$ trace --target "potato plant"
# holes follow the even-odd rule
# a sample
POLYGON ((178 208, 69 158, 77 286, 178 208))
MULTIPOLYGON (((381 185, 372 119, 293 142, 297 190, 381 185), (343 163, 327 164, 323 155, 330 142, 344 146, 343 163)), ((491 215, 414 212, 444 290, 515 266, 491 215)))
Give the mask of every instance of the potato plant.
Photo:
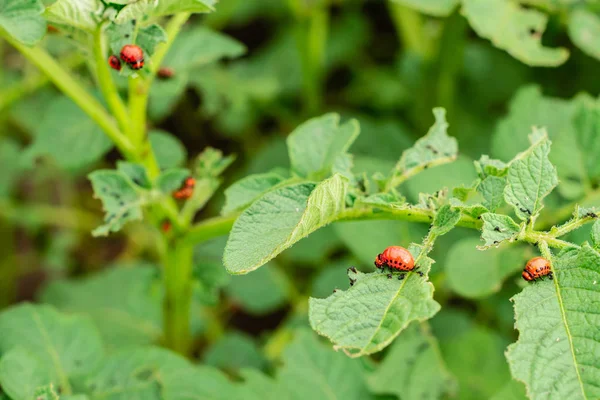
POLYGON ((600 56, 600 8, 591 1, 545 0, 288 0, 0 0, 0 241, 0 400, 193 399, 600 399, 600 108, 596 75, 600 56), (413 257, 415 269, 375 268, 373 260, 389 246, 404 246, 413 257), (544 277, 522 273, 528 259, 543 257, 544 277))

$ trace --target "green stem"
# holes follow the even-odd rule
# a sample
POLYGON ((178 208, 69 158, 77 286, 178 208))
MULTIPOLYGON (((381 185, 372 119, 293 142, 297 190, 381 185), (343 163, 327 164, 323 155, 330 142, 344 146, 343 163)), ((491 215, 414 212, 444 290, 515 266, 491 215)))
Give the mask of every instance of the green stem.
POLYGON ((562 225, 557 227, 553 227, 549 232, 552 236, 557 237, 563 236, 570 232, 579 228, 587 223, 595 221, 598 217, 587 216, 582 218, 574 219, 562 225))
POLYGON ((125 106, 122 99, 119 94, 112 78, 106 55, 107 49, 106 38, 104 32, 104 24, 101 24, 94 34, 94 44, 93 48, 95 60, 98 83, 102 91, 104 98, 117 121, 122 132, 128 132, 130 127, 130 120, 125 106))
POLYGON ((12 222, 16 225, 19 224, 24 225, 40 223, 42 224, 85 231, 90 231, 97 226, 99 221, 96 215, 88 212, 67 207, 61 207, 44 204, 36 204, 18 205, 4 200, 0 200, 0 216, 12 222))
MULTIPOLYGON (((402 174, 395 175, 387 182, 385 190, 386 192, 401 185, 404 182, 426 169, 431 168, 445 164, 450 163, 456 160, 456 156, 449 156, 435 159, 431 161, 413 168, 411 168, 401 173, 402 174)), ((401 160, 396 167, 397 172, 402 167, 403 160, 401 160)))
POLYGON ((219 236, 226 235, 231 229, 239 214, 211 218, 192 226, 181 240, 184 243, 190 245, 197 244, 219 236))
POLYGON ((165 296, 163 307, 163 317, 165 340, 167 346, 180 354, 187 355, 191 345, 190 317, 192 290, 193 246, 188 245, 176 240, 167 244, 167 250, 164 262, 164 274, 165 296))
POLYGON ((298 33, 298 45, 302 62, 302 66, 304 97, 305 106, 308 114, 313 114, 319 109, 322 101, 322 90, 324 75, 326 48, 329 25, 329 12, 327 8, 322 6, 311 10, 307 15, 299 16, 298 33))
POLYGON ((433 54, 432 43, 424 32, 423 25, 423 19, 420 13, 410 8, 393 1, 388 1, 388 4, 392 20, 395 26, 399 39, 408 51, 419 55, 423 60, 427 60, 431 58, 433 54))
POLYGON ((131 141, 139 148, 144 142, 146 138, 147 120, 146 116, 148 103, 149 89, 145 84, 144 80, 138 75, 129 78, 129 112, 131 121, 130 134, 131 141))
POLYGON ((64 93, 70 98, 92 119, 96 122, 124 155, 129 158, 136 159, 136 152, 134 147, 125 135, 120 131, 112 117, 96 99, 89 93, 73 78, 71 73, 62 68, 60 64, 44 50, 38 47, 31 48, 24 45, 13 39, 9 35, 1 34, 5 39, 31 62, 35 65, 64 93))

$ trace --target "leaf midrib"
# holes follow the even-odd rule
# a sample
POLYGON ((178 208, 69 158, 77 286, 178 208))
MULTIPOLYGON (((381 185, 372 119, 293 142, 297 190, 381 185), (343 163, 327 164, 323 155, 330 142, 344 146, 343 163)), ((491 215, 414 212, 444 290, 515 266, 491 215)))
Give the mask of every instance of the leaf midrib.
POLYGON ((554 269, 554 266, 551 260, 551 265, 554 275, 553 279, 557 297, 558 303, 566 333, 569 341, 569 345, 572 357, 574 362, 574 366, 577 378, 582 392, 583 398, 587 400, 587 397, 584 388, 583 381, 582 381, 578 366, 579 365, 576 356, 573 341, 568 322, 566 318, 566 314, 560 289, 558 275, 554 269))

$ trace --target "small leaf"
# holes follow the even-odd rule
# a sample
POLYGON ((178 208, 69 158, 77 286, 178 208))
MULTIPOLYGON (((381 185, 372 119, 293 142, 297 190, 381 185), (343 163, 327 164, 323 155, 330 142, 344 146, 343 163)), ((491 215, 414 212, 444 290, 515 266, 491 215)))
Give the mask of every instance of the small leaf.
POLYGON ((368 380, 371 390, 378 394, 394 395, 402 399, 436 399, 443 398, 445 394, 452 394, 455 389, 455 384, 442 359, 436 338, 432 335, 426 324, 412 323, 403 334, 394 341, 385 357, 374 372, 370 374, 368 380))
POLYGON ((598 39, 600 36, 600 20, 596 14, 583 8, 578 8, 569 13, 568 28, 569 36, 573 43, 590 56, 600 60, 600 46, 598 43, 598 39))
MULTIPOLYGON (((504 192, 505 201, 509 204, 513 206, 518 217, 523 220, 537 217, 543 206, 542 201, 545 196, 547 196, 558 183, 556 169, 548 159, 551 143, 547 138, 544 131, 543 138, 533 143, 531 147, 526 151, 520 154, 511 162, 507 177, 507 185, 504 192)), ((534 129, 534 133, 539 132, 534 129)))
POLYGON ((489 211, 494 212, 504 204, 504 192, 506 184, 506 179, 491 175, 487 177, 478 185, 477 190, 484 198, 483 204, 489 211))
POLYGON ((155 185, 164 195, 169 196, 175 191, 181 188, 186 178, 190 177, 191 175, 190 171, 186 169, 180 168, 175 168, 164 171, 156 180, 155 185))
MULTIPOLYGON (((402 280, 397 279, 400 275, 393 275, 391 279, 384 272, 367 273, 348 271, 349 278, 355 282, 348 291, 338 291, 326 299, 309 298, 309 317, 312 328, 320 334, 329 338, 334 344, 336 349, 341 349, 352 358, 377 352, 389 345, 412 321, 421 321, 431 318, 440 309, 440 305, 433 299, 433 285, 414 272, 408 272, 402 280)), ((432 260, 423 255, 418 264, 419 270, 426 275, 429 271, 432 260)), ((409 249, 414 256, 421 252, 420 247, 412 245, 409 249)))
POLYGON ((404 151, 400 160, 396 166, 394 173, 391 179, 392 187, 395 186, 394 179, 409 177, 413 175, 417 172, 427 167, 449 162, 455 160, 458 154, 458 146, 455 138, 448 136, 447 132, 448 124, 445 117, 446 111, 442 108, 436 108, 432 111, 435 117, 435 124, 429 129, 428 133, 417 141, 412 148, 404 151))
POLYGON ((547 23, 547 16, 541 12, 534 9, 523 9, 519 4, 502 0, 463 0, 463 13, 477 34, 492 41, 495 46, 506 51, 517 59, 531 66, 557 66, 563 64, 569 56, 568 50, 564 48, 550 48, 542 46, 541 39, 547 23))
POLYGON ((226 156, 219 150, 209 147, 207 147, 197 158, 195 162, 194 175, 201 178, 204 177, 210 177, 212 178, 220 176, 233 162, 236 157, 232 155, 226 156))
POLYGON ((111 170, 99 170, 90 174, 89 176, 94 192, 95 197, 101 200, 103 204, 103 208, 106 214, 104 220, 105 224, 95 229, 92 233, 95 236, 105 236, 112 232, 117 232, 128 222, 142 219, 142 206, 148 202, 145 196, 135 189, 133 185, 127 177, 120 172, 111 170))
POLYGON ((46 32, 46 23, 42 15, 44 8, 43 4, 38 0, 0 0, 0 28, 4 29, 7 33, 18 41, 26 45, 32 46, 42 39, 46 32))
POLYGON ((151 183, 146 170, 142 165, 134 163, 119 161, 117 164, 117 170, 128 178, 132 184, 136 185, 145 189, 150 189, 151 183))
POLYGON ((127 3, 127 5, 120 10, 115 22, 119 23, 123 23, 130 20, 135 19, 141 20, 148 17, 157 17, 179 13, 187 12, 194 13, 204 13, 213 11, 216 0, 162 0, 158 2, 154 0, 135 0, 127 3))
POLYGON ((451 247, 447 254, 445 265, 449 287, 463 298, 477 299, 486 297, 500 290, 505 279, 523 268, 524 254, 522 248, 512 247, 505 247, 498 249, 493 248, 484 252, 478 249, 479 239, 475 238, 466 238, 460 240, 451 247))
POLYGON ((123 47, 128 44, 137 44, 144 52, 144 58, 146 62, 150 61, 157 45, 167 41, 166 33, 159 25, 154 24, 137 29, 135 24, 127 20, 127 23, 119 24, 113 23, 106 29, 106 33, 112 53, 118 55, 123 47))
POLYGON ((151 130, 149 133, 149 140, 160 168, 165 169, 180 167, 184 163, 187 158, 187 150, 178 138, 166 132, 159 130, 151 130))
POLYGON ((320 117, 314 118, 297 127, 287 138, 287 143, 292 170, 304 177, 313 177, 317 178, 328 176, 338 156, 345 153, 359 134, 360 128, 356 119, 339 126, 339 114, 327 114, 320 117))
POLYGON ((444 235, 453 229, 460 219, 461 214, 459 209, 451 207, 450 205, 443 205, 438 211, 435 216, 430 232, 430 234, 436 236, 440 236, 444 235))
POLYGON ((512 242, 516 239, 522 228, 511 218, 509 216, 491 213, 486 213, 481 216, 483 223, 481 239, 486 243, 482 246, 480 246, 481 249, 485 249, 493 246, 497 246, 504 241, 512 242))
POLYGON ((459 0, 394 0, 392 1, 415 9, 423 13, 439 17, 444 17, 450 15, 459 3, 459 0))
POLYGON ((257 174, 248 176, 236 182, 225 190, 225 203, 221 212, 225 215, 238 210, 244 209, 257 199, 267 192, 283 182, 286 179, 278 173, 269 172, 271 173, 257 174))
POLYGON ((518 341, 510 346, 506 354, 514 378, 525 383, 529 398, 584 399, 598 398, 600 394, 600 376, 597 372, 599 367, 597 355, 600 350, 600 339, 596 333, 600 331, 600 320, 597 306, 600 302, 600 254, 585 244, 581 249, 566 250, 552 259, 554 280, 545 280, 534 285, 529 285, 519 294, 514 297, 516 326, 519 331, 518 341), (541 368, 545 373, 541 375, 533 374, 541 368))
POLYGON ((283 361, 283 366, 277 374, 277 381, 286 389, 292 400, 314 399, 374 400, 374 396, 369 393, 359 360, 352 360, 339 353, 333 351, 317 341, 314 333, 307 331, 299 331, 292 343, 284 350, 283 361))
MULTIPOLYGON (((25 366, 30 371, 43 371, 50 380, 46 382, 37 381, 40 376, 31 376, 37 386, 53 383, 64 390, 70 389, 70 380, 75 377, 81 377, 93 370, 104 354, 100 337, 89 319, 72 316, 67 316, 60 314, 52 307, 26 304, 9 308, 0 314, 0 353, 5 354, 14 348, 21 348, 19 355, 30 354, 25 358, 15 357, 15 353, 8 359, 2 358, 2 370, 20 368, 12 362, 25 366)), ((21 384, 30 384, 21 380, 21 384)), ((9 385, 3 381, 2 386, 9 385)), ((10 384, 17 385, 17 381, 10 384)), ((20 379, 27 378, 23 375, 20 379)), ((11 374, 13 378, 18 377, 11 374)))
POLYGON ((480 178, 484 179, 489 176, 504 177, 508 170, 508 165, 505 163, 499 160, 488 158, 490 157, 486 155, 482 155, 480 159, 474 162, 477 171, 480 178))
POLYGON ((334 221, 345 208, 345 200, 348 184, 346 179, 338 175, 333 176, 317 185, 306 183, 288 186, 270 192, 255 202, 236 220, 229 237, 223 259, 226 269, 233 274, 242 274, 250 272, 258 268, 301 239, 318 229, 334 221))
POLYGON ((45 15, 48 21, 56 23, 70 26, 92 33, 97 27, 101 20, 101 15, 104 9, 104 6, 101 0, 58 0, 46 9, 45 15))

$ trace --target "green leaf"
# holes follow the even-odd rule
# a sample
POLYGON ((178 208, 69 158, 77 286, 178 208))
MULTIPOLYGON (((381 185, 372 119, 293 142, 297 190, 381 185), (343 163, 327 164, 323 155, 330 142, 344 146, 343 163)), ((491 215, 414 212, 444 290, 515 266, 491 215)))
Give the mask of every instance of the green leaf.
POLYGON ((481 239, 486 243, 482 246, 482 249, 486 249, 490 247, 495 247, 504 241, 512 242, 516 239, 522 228, 511 218, 505 215, 490 213, 486 213, 481 215, 483 223, 481 239))
POLYGON ((360 132, 360 128, 357 120, 351 120, 339 126, 339 114, 327 114, 320 117, 314 118, 298 126, 287 138, 287 143, 292 170, 304 177, 316 178, 328 176, 337 158, 346 153, 360 132))
POLYGON ((162 0, 159 2, 152 0, 134 0, 120 10, 116 19, 116 23, 122 23, 134 19, 142 20, 148 17, 156 17, 186 12, 195 13, 204 13, 213 11, 216 0, 162 0))
POLYGON ((164 131, 154 129, 149 132, 149 140, 154 153, 160 168, 165 169, 181 167, 187 158, 187 150, 178 138, 164 131))
POLYGON ((42 15, 44 8, 43 4, 38 0, 0 0, 0 27, 4 30, 11 36, 24 44, 31 46, 35 44, 42 39, 46 32, 46 23, 42 15))
POLYGON ((504 192, 505 200, 508 204, 512 205, 518 217, 523 220, 537 217, 543 207, 542 200, 558 185, 558 179, 556 169, 548 159, 551 143, 546 136, 545 131, 541 131, 543 135, 540 140, 534 141, 533 135, 539 132, 534 129, 532 136, 532 146, 526 151, 517 156, 510 164, 507 177, 507 185, 504 192))
POLYGON ((237 373, 240 369, 245 368, 263 369, 266 365, 266 361, 252 337, 248 335, 236 332, 228 332, 216 342, 209 347, 204 354, 203 361, 205 364, 228 371, 230 373, 237 373))
POLYGON ((598 372, 598 359, 596 355, 600 350, 600 338, 597 334, 600 328, 600 319, 597 309, 600 299, 600 254, 585 244, 581 249, 566 250, 552 259, 554 280, 545 280, 534 285, 529 285, 519 294, 514 297, 516 326, 519 331, 519 340, 508 348, 507 355, 513 377, 518 380, 525 383, 529 398, 544 397, 548 398, 589 399, 600 397, 600 376, 598 372), (533 374, 541 368, 544 374, 533 374))
POLYGON ((397 3, 402 4, 408 7, 413 8, 423 13, 435 16, 440 17, 448 16, 456 7, 459 3, 459 0, 391 0, 397 3))
MULTIPOLYGON (((348 291, 338 291, 326 299, 309 298, 309 317, 312 328, 320 334, 329 338, 334 344, 336 349, 341 349, 352 358, 377 352, 389 345, 412 321, 422 321, 432 317, 440 309, 440 305, 433 299, 433 285, 424 278, 413 272, 408 272, 402 280, 396 279, 395 275, 390 278, 385 273, 375 272, 366 274, 349 270, 348 277, 355 282, 348 291)), ((418 261, 419 270, 425 274, 429 272, 432 260, 425 256, 418 261)), ((421 252, 420 246, 412 245, 409 249, 414 257, 421 252)))
POLYGON ((503 352, 508 343, 497 332, 475 323, 464 315, 446 307, 431 320, 432 331, 438 339, 444 360, 453 376, 457 379, 459 391, 456 398, 462 400, 474 400, 489 399, 511 378, 503 352))
POLYGON ((600 20, 596 14, 583 8, 578 8, 569 13, 568 26, 568 30, 569 36, 573 43, 590 56, 600 60, 600 46, 598 43, 598 38, 600 38, 600 20))
POLYGON ((111 148, 112 144, 95 122, 88 117, 78 106, 66 97, 62 97, 52 102, 44 113, 32 145, 27 150, 27 156, 32 157, 43 155, 48 155, 61 167, 69 169, 79 169, 97 161, 105 155, 111 148))
POLYGON ((287 303, 290 298, 290 286, 292 283, 288 281, 286 277, 275 263, 268 263, 265 267, 258 270, 253 273, 242 276, 234 276, 225 290, 231 300, 237 304, 248 313, 255 315, 264 315, 280 309, 287 303))
POLYGON ((445 269, 447 273, 448 284, 451 289, 462 297, 474 299, 486 297, 500 290, 503 282, 507 277, 522 269, 524 258, 522 248, 508 247, 485 251, 478 250, 479 238, 465 238, 454 244, 449 250, 445 263, 445 269))
POLYGON ((277 375, 277 380, 286 390, 292 400, 313 399, 372 400, 373 396, 369 393, 363 372, 359 361, 350 359, 318 342, 313 332, 299 331, 292 343, 285 349, 283 357, 283 366, 277 375))
POLYGON ((105 213, 104 224, 96 229, 91 233, 95 236, 107 236, 109 233, 118 231, 128 222, 142 219, 142 206, 148 202, 147 196, 144 195, 134 187, 130 180, 121 172, 110 170, 100 170, 92 173, 89 176, 94 192, 95 197, 102 201, 105 213))
POLYGON ((504 50, 517 59, 526 64, 533 66, 557 66, 563 64, 569 56, 568 50, 564 48, 550 48, 541 45, 541 37, 546 27, 548 17, 543 13, 534 9, 523 9, 519 4, 503 0, 463 0, 463 6, 462 11, 472 27, 478 35, 490 40, 494 46, 504 50))
POLYGON ((190 177, 191 175, 190 171, 186 169, 180 168, 174 168, 162 172, 156 180, 155 185, 163 194, 169 196, 175 191, 179 189, 183 184, 186 178, 190 177))
POLYGON ((273 379, 265 375, 258 371, 250 369, 244 369, 240 374, 244 380, 244 384, 239 387, 244 400, 291 400, 291 396, 287 391, 284 385, 279 384, 273 379))
POLYGON ((244 209, 257 199, 284 181, 286 177, 274 172, 258 174, 248 176, 234 183, 225 190, 225 203, 221 212, 224 215, 231 213, 238 210, 244 209))
POLYGON ((459 208, 454 208, 449 205, 443 205, 438 211, 435 216, 432 226, 430 230, 430 235, 437 236, 435 237, 444 235, 453 229, 460 219, 461 214, 459 208))
POLYGON ((378 365, 376 370, 370 374, 368 380, 371 390, 378 394, 394 395, 402 399, 438 399, 443 398, 445 394, 452 394, 455 390, 455 384, 442 359, 437 341, 426 324, 412 323, 405 332, 394 341, 382 362, 378 365))
POLYGON ((246 51, 244 44, 225 34, 212 30, 200 25, 190 29, 184 30, 178 35, 164 60, 164 65, 174 69, 177 74, 181 72, 216 62, 222 59, 232 59, 242 56, 246 51))
POLYGON ((445 117, 446 111, 442 108, 435 108, 433 112, 435 119, 435 123, 429 130, 427 134, 418 140, 413 147, 404 151, 401 158, 395 168, 391 181, 391 187, 397 186, 395 181, 400 180, 400 182, 412 176, 426 168, 450 162, 456 159, 458 152, 458 145, 456 139, 447 135, 448 124, 445 117))
MULTIPOLYGON (((41 387, 36 390, 34 395, 36 400, 60 400, 59 396, 56 392, 52 384, 43 387, 41 387)), ((76 397, 74 396, 65 396, 68 397, 76 397)))
POLYGON ((120 54, 122 47, 128 44, 136 44, 141 47, 144 52, 144 58, 146 62, 150 61, 157 45, 167 41, 167 37, 166 33, 159 25, 155 24, 138 28, 130 20, 126 23, 120 24, 112 23, 106 30, 106 34, 108 38, 110 47, 113 54, 120 54))
POLYGON ((70 26, 92 33, 97 27, 101 20, 101 17, 104 7, 101 0, 58 0, 46 9, 45 15, 48 21, 56 23, 70 26))
POLYGON ((251 272, 275 257, 284 250, 312 232, 334 221, 345 208, 345 199, 348 186, 347 180, 338 174, 318 184, 306 183, 288 186, 269 192, 246 209, 236 221, 230 234, 223 258, 224 265, 231 274, 242 274, 251 272))
POLYGON ((495 176, 488 176, 477 186, 477 190, 484 198, 483 204, 489 211, 494 212, 504 204, 504 192, 506 184, 506 179, 495 176))
POLYGON ((506 175, 508 168, 507 164, 499 160, 488 158, 490 157, 486 155, 482 155, 480 159, 474 163, 479 176, 482 180, 489 176, 502 177, 506 175))
POLYGON ((121 173, 127 177, 133 185, 136 185, 145 189, 151 189, 151 183, 146 170, 141 164, 127 162, 121 161, 117 161, 117 171, 121 173))
POLYGON ((196 159, 194 169, 194 175, 200 178, 214 178, 219 176, 232 164, 235 159, 234 155, 224 156, 222 151, 211 147, 206 147, 196 159))
POLYGON ((20 162, 22 149, 16 141, 8 138, 0 139, 0 165, 2 165, 2 174, 0 174, 0 198, 7 198, 12 192, 22 170, 19 164, 20 162))
MULTIPOLYGON (((527 137, 530 132, 532 126, 545 126, 553 145, 550 154, 550 160, 557 168, 561 184, 558 188, 561 195, 568 199, 576 199, 582 196, 587 189, 587 177, 585 156, 586 152, 592 153, 595 148, 592 140, 588 141, 577 138, 588 136, 577 132, 574 118, 580 103, 584 103, 578 98, 567 100, 542 96, 540 88, 535 86, 527 86, 519 91, 511 102, 509 115, 498 124, 492 139, 492 148, 494 156, 507 160, 511 159, 530 144, 527 137)), ((593 113, 589 113, 587 121, 593 128, 593 113)), ((586 114, 583 109, 581 113, 586 114)))
MULTIPOLYGON (((44 384, 54 383, 61 391, 70 390, 71 386, 70 380, 79 377, 83 376, 93 370, 103 355, 103 349, 99 334, 89 319, 73 316, 67 316, 60 314, 53 308, 49 306, 36 306, 29 304, 24 304, 7 309, 0 314, 0 353, 5 354, 15 348, 20 349, 17 353, 12 353, 8 359, 2 358, 2 370, 6 372, 23 366, 25 371, 31 371, 31 377, 37 386, 44 384), (44 383, 39 375, 34 376, 33 372, 42 370, 49 380, 44 383)), ((13 385, 30 384, 24 381, 28 376, 18 376, 8 372, 8 375, 2 374, 2 387, 10 386, 22 394, 21 390, 28 390, 13 385), (18 381, 5 382, 4 378, 9 377, 21 379, 18 381)))
POLYGON ((80 280, 55 280, 45 287, 41 295, 41 300, 54 306, 60 310, 71 313, 80 313, 90 316, 95 322, 106 344, 112 348, 117 348, 132 345, 150 344, 157 341, 162 336, 162 319, 161 315, 162 297, 159 290, 160 282, 157 269, 152 266, 144 264, 119 264, 109 267, 103 271, 80 280), (110 296, 105 295, 110 292, 110 296))
POLYGON ((511 379, 504 387, 493 396, 490 400, 527 400, 525 389, 522 383, 516 381, 511 379))
POLYGON ((3 392, 7 393, 11 398, 17 400, 21 399, 28 400, 34 398, 38 387, 45 385, 52 381, 54 377, 51 373, 47 366, 43 364, 36 355, 22 347, 15 347, 4 354, 0 360, 0 382, 3 392))

